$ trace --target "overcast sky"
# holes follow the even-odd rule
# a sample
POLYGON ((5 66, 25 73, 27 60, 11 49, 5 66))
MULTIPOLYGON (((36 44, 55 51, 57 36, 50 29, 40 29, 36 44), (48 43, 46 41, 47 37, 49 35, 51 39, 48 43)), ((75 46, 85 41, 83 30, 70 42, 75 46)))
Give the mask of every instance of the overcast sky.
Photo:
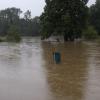
MULTIPOLYGON (((43 7, 44 9, 45 2, 44 1, 46 0, 0 0, 0 10, 3 9, 10 7, 14 7, 21 8, 22 11, 25 11, 29 9, 30 11, 31 9, 32 15, 33 16, 39 16, 43 11, 43 7)), ((89 0, 89 4, 87 5, 92 5, 90 4, 95 3, 95 0, 89 0)))
POLYGON ((96 0, 89 0, 88 6, 89 5, 90 7, 90 5, 95 3, 96 0))

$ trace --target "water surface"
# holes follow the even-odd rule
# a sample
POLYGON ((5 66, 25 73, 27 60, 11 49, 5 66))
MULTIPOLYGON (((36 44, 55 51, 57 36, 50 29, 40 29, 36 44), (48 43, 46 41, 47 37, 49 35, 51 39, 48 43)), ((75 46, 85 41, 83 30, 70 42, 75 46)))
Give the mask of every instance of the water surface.
POLYGON ((40 38, 24 38, 22 42, 20 43, 0 43, 0 100, 100 100, 100 48, 100 43, 92 42, 77 42, 71 43, 73 42, 63 43, 58 43, 42 42, 41 43, 40 38), (59 64, 55 64, 52 57, 52 53, 54 49, 55 49, 61 53, 62 57, 62 62, 59 64))

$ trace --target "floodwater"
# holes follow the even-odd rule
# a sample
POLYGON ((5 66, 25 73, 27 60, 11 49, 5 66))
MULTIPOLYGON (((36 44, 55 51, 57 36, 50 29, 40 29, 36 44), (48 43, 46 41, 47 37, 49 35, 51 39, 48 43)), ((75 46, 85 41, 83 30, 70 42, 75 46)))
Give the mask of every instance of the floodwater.
POLYGON ((77 42, 71 43, 73 42, 63 43, 58 43, 42 42, 41 43, 40 38, 24 38, 22 42, 20 43, 0 43, 0 100, 100 100, 100 43, 94 42, 77 42), (60 64, 55 64, 52 57, 52 53, 54 49, 60 52, 62 56, 62 60, 60 64))

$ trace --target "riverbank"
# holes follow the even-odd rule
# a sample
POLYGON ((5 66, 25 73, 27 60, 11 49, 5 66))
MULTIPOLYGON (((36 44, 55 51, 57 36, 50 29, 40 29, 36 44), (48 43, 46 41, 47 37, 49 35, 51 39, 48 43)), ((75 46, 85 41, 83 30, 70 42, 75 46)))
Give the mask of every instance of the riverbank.
MULTIPOLYGON (((0 38, 0 42, 19 42, 24 38, 30 38, 28 39, 32 38, 36 38, 36 37, 40 38, 41 41, 46 42, 55 42, 64 43, 65 42, 63 36, 52 36, 46 39, 43 40, 42 41, 40 36, 22 36, 18 37, 18 39, 15 37, 9 38, 9 39, 8 41, 7 36, 1 36, 0 38)), ((74 43, 75 42, 86 41, 91 41, 100 42, 100 36, 99 36, 95 39, 89 39, 81 38, 75 39, 74 43)))
POLYGON ((0 37, 0 42, 20 42, 21 41, 21 37, 19 36, 3 36, 5 37, 0 37))

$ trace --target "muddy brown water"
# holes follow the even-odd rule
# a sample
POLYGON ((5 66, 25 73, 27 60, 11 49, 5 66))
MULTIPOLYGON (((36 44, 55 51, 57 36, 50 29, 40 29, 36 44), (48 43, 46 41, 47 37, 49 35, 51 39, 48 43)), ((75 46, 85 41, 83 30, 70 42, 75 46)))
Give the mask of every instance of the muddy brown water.
POLYGON ((40 38, 24 38, 22 42, 20 43, 0 43, 0 100, 100 100, 100 43, 94 42, 77 42, 71 43, 73 42, 63 43, 59 43, 41 42, 40 38), (52 57, 52 53, 54 49, 60 52, 62 56, 62 60, 60 64, 55 64, 52 57))

